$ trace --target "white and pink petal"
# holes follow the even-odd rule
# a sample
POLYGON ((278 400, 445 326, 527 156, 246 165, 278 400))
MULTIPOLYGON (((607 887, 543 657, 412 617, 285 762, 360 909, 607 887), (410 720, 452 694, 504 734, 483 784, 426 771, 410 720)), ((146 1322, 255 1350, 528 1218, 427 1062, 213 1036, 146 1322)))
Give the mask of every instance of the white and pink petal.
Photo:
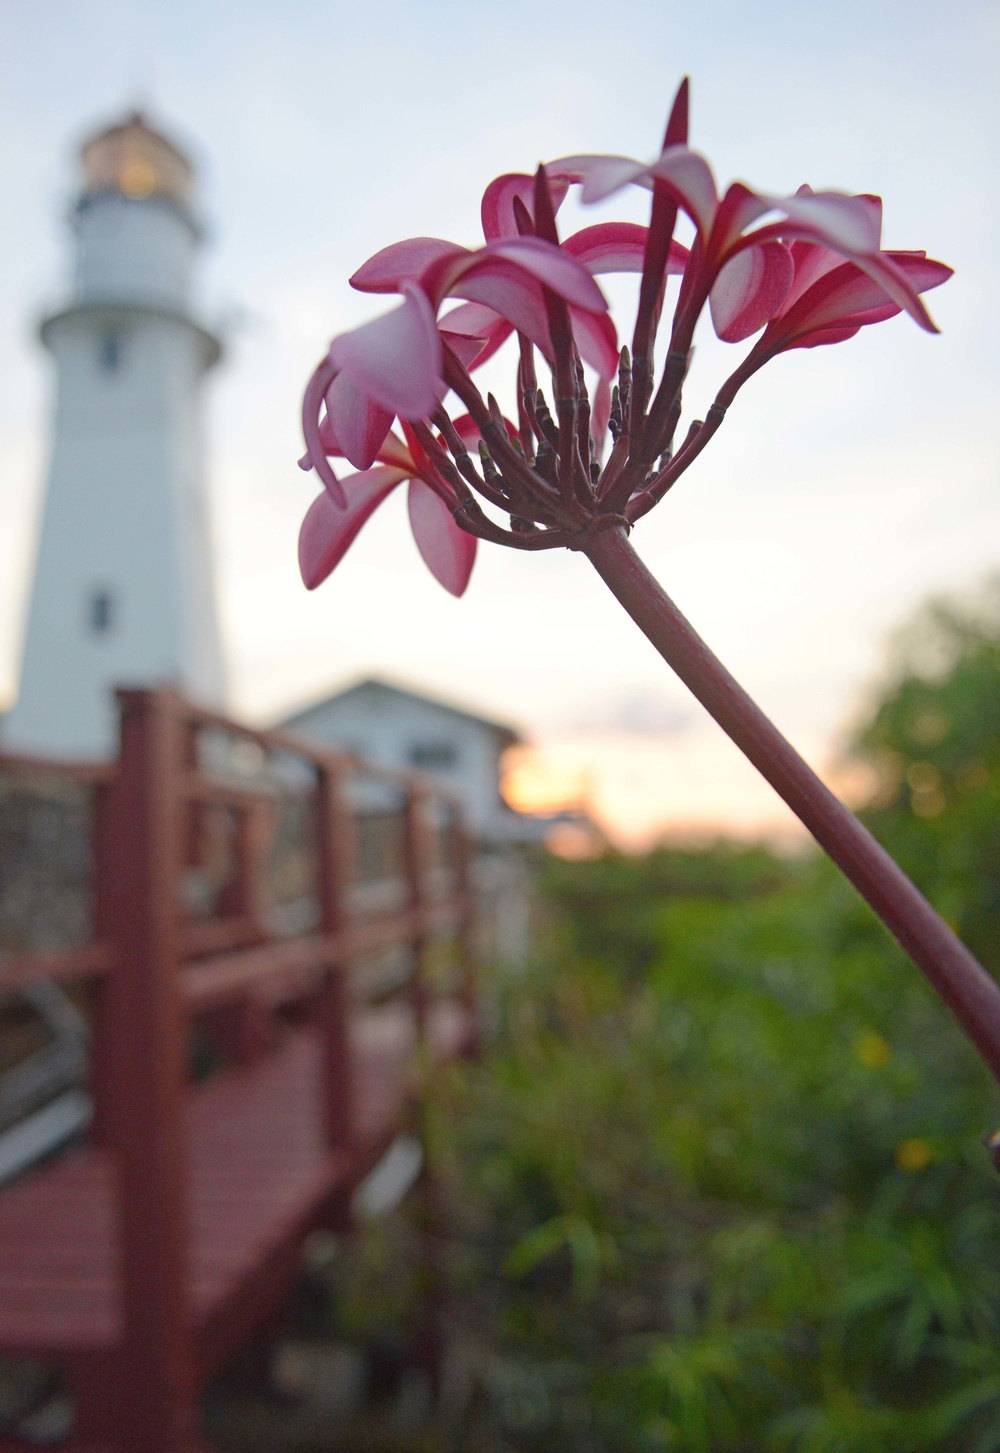
POLYGON ((441 345, 432 308, 422 288, 408 280, 402 284, 405 299, 397 309, 333 340, 328 357, 336 367, 349 375, 361 391, 385 409, 408 418, 420 418, 432 413, 444 391, 441 375, 442 361, 441 345))
POLYGON ((325 395, 327 413, 319 428, 325 447, 334 444, 327 452, 341 454, 358 470, 368 470, 376 461, 393 422, 394 414, 363 392, 354 378, 342 370, 336 375, 325 395))
MULTIPOLYGON (((512 173, 499 176, 491 182, 484 193, 481 204, 481 219, 486 242, 504 238, 513 238, 519 235, 514 213, 514 199, 519 199, 533 219, 534 213, 534 176, 522 173, 512 173)), ((554 176, 547 168, 548 180, 553 209, 557 212, 568 191, 569 179, 554 176)))
POLYGON ((527 236, 515 239, 506 239, 488 245, 481 257, 470 266, 478 270, 488 270, 495 259, 503 259, 516 265, 570 304, 596 312, 607 312, 608 304, 592 275, 582 264, 560 247, 539 238, 527 236))
POLYGON ((465 250, 446 240, 430 237, 418 237, 401 241, 383 248, 366 261, 349 279, 350 285, 360 291, 375 293, 398 293, 404 281, 417 279, 435 262, 456 252, 462 254, 465 250))
POLYGON ((477 545, 476 537, 461 529, 455 523, 450 509, 441 497, 421 479, 411 479, 408 491, 408 510, 412 531, 420 553, 431 572, 441 585, 454 596, 461 597, 466 590, 475 560, 477 545))
POLYGON ((841 254, 815 243, 797 240, 789 244, 795 269, 794 278, 782 310, 786 313, 796 301, 822 277, 843 264, 844 260, 841 254))
POLYGON ((307 471, 314 468, 326 490, 342 506, 346 506, 346 500, 341 483, 329 462, 325 443, 321 433, 320 412, 323 405, 323 397, 336 375, 336 369, 326 356, 312 373, 305 391, 302 408, 302 425, 306 454, 299 462, 299 467, 307 471))
POLYGON ((488 269, 469 270, 454 283, 453 295, 483 306, 498 314, 509 326, 525 334, 547 357, 551 357, 551 345, 548 328, 548 317, 540 284, 511 262, 496 257, 488 269))
POLYGON ((801 189, 792 197, 764 197, 771 209, 783 212, 792 226, 785 231, 788 237, 797 236, 818 242, 846 255, 876 254, 880 248, 881 207, 878 199, 863 195, 858 196, 834 191, 812 192, 801 189))
POLYGON ((478 364, 487 347, 487 340, 471 335, 453 333, 441 326, 438 331, 442 341, 452 352, 466 371, 471 372, 478 364))
POLYGON ((511 324, 493 309, 479 303, 465 302, 453 309, 439 321, 439 329, 442 336, 459 356, 467 369, 478 368, 501 347, 513 330, 511 324))
POLYGON ((730 185, 719 204, 712 227, 709 248, 710 255, 717 259, 725 256, 747 226, 772 209, 771 201, 760 196, 738 181, 730 185))
POLYGON ((790 251, 782 242, 774 241, 740 251, 723 266, 710 292, 710 307, 713 324, 718 337, 727 342, 742 341, 760 330, 780 311, 793 280, 794 265, 790 251))
POLYGON ((366 521, 387 496, 407 475, 406 471, 385 467, 378 467, 343 480, 348 503, 345 509, 337 504, 328 491, 324 491, 309 508, 301 526, 298 547, 299 565, 303 581, 308 589, 313 590, 327 578, 340 561, 366 521))
MULTIPOLYGON (((607 222, 584 228, 564 240, 561 245, 563 250, 575 258, 594 275, 609 273, 642 272, 648 231, 647 227, 632 223, 620 222, 607 222)), ((688 250, 676 241, 672 241, 669 254, 667 271, 671 274, 683 273, 689 255, 688 250)))
MULTIPOLYGON (((787 309, 781 321, 785 329, 800 337, 802 332, 881 321, 903 310, 898 298, 887 290, 880 276, 872 276, 865 266, 866 260, 845 262, 819 279, 793 306, 787 309)), ((908 288, 915 295, 941 285, 953 274, 950 268, 921 254, 901 252, 881 255, 905 281, 908 288)))
POLYGON ((562 158, 544 165, 549 180, 558 179, 582 185, 581 200, 587 204, 602 200, 633 181, 650 188, 652 184, 648 179, 648 165, 631 158, 616 155, 580 154, 562 158))
POLYGON ((649 176, 657 178, 685 210, 706 239, 712 229, 719 203, 714 176, 708 162, 698 153, 683 145, 667 147, 659 159, 648 170, 649 176))

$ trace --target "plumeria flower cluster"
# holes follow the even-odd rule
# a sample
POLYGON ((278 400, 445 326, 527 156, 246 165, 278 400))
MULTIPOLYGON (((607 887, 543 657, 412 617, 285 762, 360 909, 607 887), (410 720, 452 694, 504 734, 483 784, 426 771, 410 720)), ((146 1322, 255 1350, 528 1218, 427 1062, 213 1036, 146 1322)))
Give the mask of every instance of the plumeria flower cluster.
POLYGON ((661 153, 651 164, 618 156, 578 155, 541 165, 533 176, 511 172, 492 181, 481 200, 484 245, 473 250, 430 236, 408 239, 377 252, 350 280, 361 291, 401 297, 395 309, 334 340, 305 390, 305 469, 314 469, 325 488, 306 516, 300 538, 300 565, 310 589, 328 576, 374 509, 399 484, 407 480, 410 520, 419 551, 442 586, 461 596, 473 567, 477 538, 527 550, 582 548, 609 524, 628 528, 662 498, 715 434, 740 387, 780 352, 845 341, 867 325, 906 311, 921 328, 936 331, 919 295, 949 278, 951 269, 920 252, 882 251, 880 199, 801 187, 793 196, 766 195, 736 181, 720 196, 709 162, 688 146, 688 81, 683 82, 672 107, 661 153), (681 431, 682 397, 696 326, 707 307, 717 337, 732 345, 758 336, 703 418, 681 431), (560 238, 555 217, 570 188, 578 186, 583 204, 598 202, 631 185, 651 194, 649 223, 603 222, 560 238), (517 422, 508 422, 491 394, 483 397, 472 374, 510 338, 517 344, 517 422), (627 271, 641 275, 631 347, 621 347, 598 277, 627 271), (670 275, 680 277, 662 368, 655 377, 654 352, 670 275), (551 375, 551 406, 536 374, 539 354, 551 375), (689 248, 673 236, 682 214, 694 232, 689 248), (360 471, 342 478, 331 462, 341 458, 360 471), (444 405, 451 395, 461 402, 455 418, 444 405))
MULTIPOLYGON (((688 146, 688 87, 683 83, 674 102, 660 154, 650 164, 618 156, 576 155, 495 179, 482 197, 483 246, 472 250, 435 238, 414 238, 379 251, 351 279, 363 291, 399 295, 395 309, 334 341, 309 382, 304 403, 305 458, 324 486, 302 525, 299 556, 306 584, 314 588, 332 571, 374 508, 405 480, 416 545, 437 579, 456 596, 467 586, 479 539, 528 550, 579 549, 664 659, 811 832, 927 976, 1000 1081, 1000 988, 863 826, 833 795, 712 653, 632 548, 628 533, 687 470, 719 428, 743 384, 778 353, 843 342, 867 326, 905 311, 923 330, 936 332, 920 295, 948 279, 951 269, 919 252, 883 250, 879 198, 800 188, 793 196, 773 196, 734 182, 721 196, 708 163, 688 146), (718 338, 731 345, 754 340, 702 418, 682 426, 683 396, 696 328, 706 309, 718 338), (560 238, 556 213, 573 186, 587 204, 637 186, 651 197, 648 226, 608 221, 560 238), (473 374, 509 339, 517 345, 517 419, 510 422, 473 374), (639 274, 638 303, 630 347, 621 347, 598 277, 619 271, 639 274), (672 274, 679 281, 658 371, 653 358, 672 274), (341 478, 332 463, 341 458, 359 471, 341 478), (548 370, 547 396, 536 371, 539 356, 548 370), (673 235, 683 217, 688 247, 673 235)), ((1000 1170, 1000 1131, 991 1143, 1000 1170)))

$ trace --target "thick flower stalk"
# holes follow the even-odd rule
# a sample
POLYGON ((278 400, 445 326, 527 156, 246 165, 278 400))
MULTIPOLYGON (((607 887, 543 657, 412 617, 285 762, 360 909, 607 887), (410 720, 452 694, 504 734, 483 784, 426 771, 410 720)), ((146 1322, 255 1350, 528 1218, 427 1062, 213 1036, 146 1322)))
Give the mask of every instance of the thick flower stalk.
POLYGON ((415 238, 384 248, 350 279, 359 290, 400 296, 396 309, 334 340, 309 382, 304 401, 305 468, 315 470, 324 488, 303 522, 299 553, 306 585, 316 587, 334 568, 370 513, 394 486, 409 479, 410 517, 419 549, 437 579, 457 596, 466 588, 478 540, 523 550, 571 549, 583 552, 648 638, 834 859, 925 973, 1000 1079, 1000 990, 857 819, 839 803, 719 663, 642 564, 627 538, 636 522, 662 500, 718 431, 743 385, 777 353, 845 342, 862 328, 905 312, 926 332, 937 332, 920 295, 949 278, 952 269, 915 251, 882 250, 880 199, 803 188, 783 198, 734 183, 720 196, 710 165, 688 146, 688 85, 684 81, 673 104, 661 152, 650 164, 619 156, 572 155, 540 166, 534 175, 507 173, 488 185, 481 204, 484 246, 472 250, 437 238, 415 238), (684 422, 683 396, 696 330, 707 311, 717 336, 727 344, 754 340, 702 418, 684 422), (636 185, 650 196, 649 225, 606 221, 561 238, 555 218, 574 185, 586 205, 636 185), (474 371, 509 340, 516 346, 516 424, 475 384, 474 371), (630 346, 621 346, 597 277, 616 272, 638 273, 638 302, 630 346), (341 478, 330 460, 345 458, 360 472, 341 478), (681 220, 688 243, 674 236, 681 220))

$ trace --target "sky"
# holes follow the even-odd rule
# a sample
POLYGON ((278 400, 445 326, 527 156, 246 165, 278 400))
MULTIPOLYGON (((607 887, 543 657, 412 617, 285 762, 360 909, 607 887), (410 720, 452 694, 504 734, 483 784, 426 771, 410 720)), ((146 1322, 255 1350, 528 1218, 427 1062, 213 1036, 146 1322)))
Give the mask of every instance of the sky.
MULTIPOLYGON (((402 494, 380 509, 329 583, 306 594, 294 563, 297 526, 316 488, 297 468, 301 386, 333 335, 371 315, 373 300, 348 289, 347 276, 381 245, 422 233, 477 244, 480 193, 493 175, 580 150, 653 156, 677 80, 693 77, 692 143, 710 158, 718 176, 785 193, 802 183, 884 195, 886 246, 921 248, 956 267, 956 277, 927 299, 943 334, 933 339, 901 317, 838 347, 791 353, 757 376, 695 467, 633 534, 633 543, 706 640, 816 767, 850 794, 858 784, 841 763, 843 743, 883 669, 886 640, 929 593, 968 591, 1000 564, 996 355, 1000 8, 996 1, 848 0, 839 5, 634 0, 628 7, 532 0, 469 7, 448 0, 364 5, 292 0, 0 0, 0 375, 0 700, 12 698, 43 487, 53 378, 35 334, 38 317, 68 291, 70 244, 65 213, 76 183, 75 146, 137 103, 194 155, 207 231, 198 305, 227 338, 226 362, 207 389, 209 476, 233 710, 268 721, 362 674, 385 674, 518 724, 531 744, 511 766, 510 794, 525 806, 584 799, 622 840, 638 844, 665 832, 789 833, 789 816, 663 665, 580 555, 526 555, 483 545, 466 598, 455 602, 428 575, 409 536, 402 494)), ((702 330, 687 395, 703 409, 738 355, 702 330)), ((643 215, 639 198, 590 217, 643 215)))

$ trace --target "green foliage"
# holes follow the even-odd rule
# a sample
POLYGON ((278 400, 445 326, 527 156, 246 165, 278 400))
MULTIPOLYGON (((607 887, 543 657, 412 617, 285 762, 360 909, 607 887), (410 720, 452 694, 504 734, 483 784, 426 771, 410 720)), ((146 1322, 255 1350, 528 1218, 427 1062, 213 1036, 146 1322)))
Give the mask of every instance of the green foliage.
MULTIPOLYGON (((1000 1448, 1000 1187, 980 1140, 998 1118, 995 1085, 919 975, 825 860, 783 861, 762 850, 720 845, 700 853, 660 850, 641 862, 611 855, 595 863, 552 863, 543 886, 552 924, 544 958, 503 989, 500 1031, 485 1060, 446 1081, 431 1138, 448 1187, 455 1307, 490 1355, 493 1447, 560 1453, 923 1453, 989 1453, 1000 1448)), ((857 740, 881 776, 870 823, 995 967, 1000 943, 1000 630, 937 608, 935 674, 909 656, 857 740)))
POLYGON ((986 594, 977 611, 938 602, 928 607, 901 639, 894 683, 857 737, 856 749, 876 767, 881 788, 869 816, 870 825, 992 972, 1000 973, 1000 722, 1000 578, 986 594))

